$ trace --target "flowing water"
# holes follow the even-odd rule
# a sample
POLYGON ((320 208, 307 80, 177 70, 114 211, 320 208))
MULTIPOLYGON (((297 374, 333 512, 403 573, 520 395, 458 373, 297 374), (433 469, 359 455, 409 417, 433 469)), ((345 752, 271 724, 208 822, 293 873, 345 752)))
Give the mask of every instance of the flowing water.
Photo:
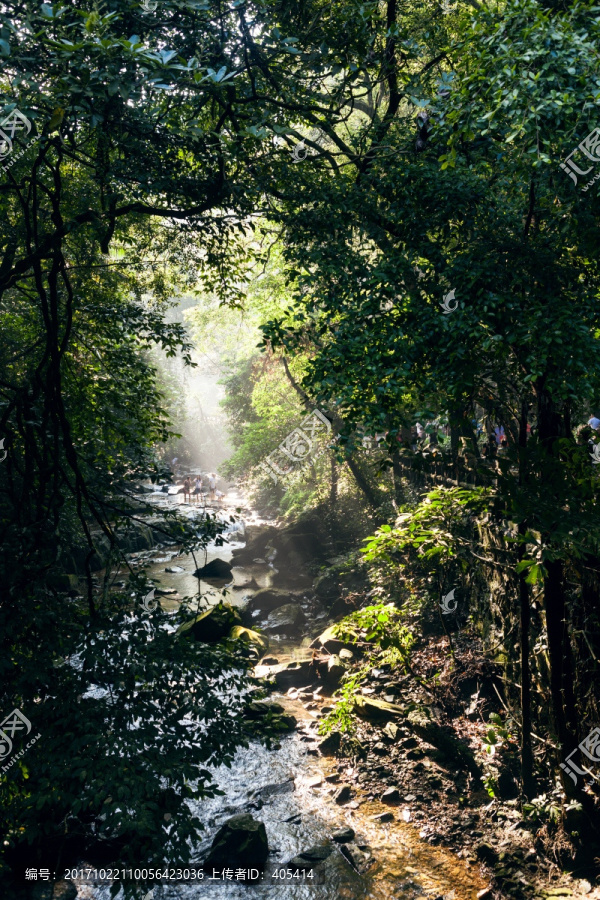
MULTIPOLYGON (((267 869, 284 868, 292 857, 310 848, 327 844, 333 831, 347 825, 355 831, 355 843, 366 848, 373 861, 366 873, 360 875, 343 857, 339 844, 334 844, 330 856, 313 869, 315 881, 247 884, 234 879, 222 881, 210 880, 181 884, 155 884, 151 900, 201 900, 208 897, 237 899, 249 896, 266 900, 313 898, 320 900, 393 900, 414 900, 425 897, 452 900, 474 900, 484 885, 472 869, 450 852, 430 846, 420 837, 417 825, 396 819, 383 825, 372 818, 390 808, 362 797, 356 787, 353 806, 337 806, 332 797, 338 786, 325 781, 326 776, 338 771, 338 761, 313 755, 303 740, 302 726, 315 721, 301 703, 275 693, 270 698, 283 704, 299 721, 299 730, 281 739, 279 748, 269 751, 257 742, 238 752, 231 768, 221 767, 215 771, 215 778, 224 795, 195 804, 195 811, 205 825, 205 836, 194 858, 203 859, 219 826, 231 815, 249 812, 266 825, 270 851, 267 869)), ((177 607, 179 597, 197 595, 199 587, 192 556, 171 558, 159 551, 147 572, 161 587, 178 592, 160 598, 165 609, 177 607), (165 572, 166 568, 180 567, 183 571, 165 572)), ((240 606, 253 591, 245 586, 251 575, 260 587, 282 582, 276 571, 264 561, 234 571, 235 584, 228 589, 227 601, 240 606)), ((243 533, 234 530, 228 535, 232 542, 219 547, 213 544, 196 560, 199 565, 218 557, 229 560, 243 533)), ((80 884, 78 897, 88 900, 109 900, 109 886, 80 884)), ((218 602, 222 590, 203 582, 199 586, 205 602, 218 602)), ((274 651, 280 659, 292 657, 301 647, 282 642, 274 651)), ((351 766, 339 773, 352 777, 351 766)), ((234 506, 241 500, 232 496, 234 506)))

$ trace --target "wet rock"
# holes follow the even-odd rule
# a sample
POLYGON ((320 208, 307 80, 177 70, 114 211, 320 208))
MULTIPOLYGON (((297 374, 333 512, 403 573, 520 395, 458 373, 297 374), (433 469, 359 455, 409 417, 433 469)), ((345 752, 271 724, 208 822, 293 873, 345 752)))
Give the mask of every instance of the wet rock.
POLYGON ((279 660, 277 658, 268 656, 260 660, 260 665, 264 665, 268 666, 277 665, 279 664, 279 660))
POLYGON ((154 589, 156 594, 167 596, 173 595, 177 594, 177 590, 174 588, 161 588, 157 587, 154 589))
POLYGON ((402 707, 384 701, 369 697, 359 695, 354 698, 354 712, 361 717, 374 721, 385 721, 405 715, 402 707))
POLYGON ((251 613, 257 611, 268 613, 289 603, 291 595, 289 591, 282 590, 274 588, 263 588, 255 593, 249 600, 246 611, 251 613))
POLYGON ((266 861, 269 851, 266 830, 264 824, 256 820, 249 814, 242 814, 231 817, 223 824, 217 833, 212 843, 208 856, 204 862, 204 867, 209 870, 213 868, 220 869, 227 867, 257 868, 262 869, 266 861))
POLYGON ((231 579, 233 566, 227 561, 218 558, 211 561, 203 567, 197 569, 194 573, 195 577, 205 579, 231 579))
POLYGON ((241 624, 239 612, 232 606, 220 603, 210 608, 179 627, 177 635, 183 637, 190 637, 198 641, 209 643, 213 643, 227 636, 233 627, 241 624))
POLYGON ((265 652, 268 648, 268 640, 257 632, 239 625, 235 625, 231 630, 229 636, 233 640, 248 645, 254 652, 257 656, 265 652))
POLYGON ((372 857, 370 852, 363 850, 353 843, 341 845, 340 850, 342 854, 353 868, 360 874, 365 873, 372 863, 372 857))
POLYGON ((315 846, 303 851, 292 859, 286 864, 286 868, 289 867, 294 870, 305 868, 305 869, 313 867, 329 857, 332 852, 332 847, 328 845, 323 846, 315 846))
POLYGON ((344 827, 333 832, 332 839, 337 843, 347 843, 353 840, 355 836, 354 830, 350 827, 344 827))
POLYGON ((381 798, 381 802, 390 805, 397 805, 400 801, 400 796, 399 792, 397 788, 390 787, 382 794, 381 798))
POLYGON ((270 613, 264 629, 275 634, 285 633, 288 634, 298 634, 305 621, 305 615, 302 609, 298 604, 288 603, 270 613))
POLYGON ((351 787, 348 785, 342 785, 335 794, 333 800, 338 804, 343 804, 349 801, 351 797, 351 787))
POLYGON ((340 781, 340 774, 338 773, 333 773, 325 777, 325 781, 329 783, 336 783, 340 781))
POLYGON ((244 711, 244 718, 257 719, 270 713, 279 714, 284 712, 284 708, 281 704, 262 701, 253 701, 247 705, 244 711))
POLYGON ((271 796, 295 792, 295 782, 293 778, 281 783, 267 785, 259 789, 258 793, 262 796, 271 796))
POLYGON ((165 568, 165 572, 167 573, 176 574, 181 573, 185 571, 183 567, 174 565, 176 566, 170 566, 165 568))
POLYGON ((341 743, 341 734, 337 731, 332 731, 329 735, 319 742, 318 747, 319 752, 323 755, 328 756, 334 755, 339 751, 341 743))
POLYGON ((394 820, 394 815, 390 812, 384 812, 373 816, 373 821, 380 823, 386 823, 394 820))
POLYGON ((477 900, 492 900, 493 894, 490 888, 485 888, 477 893, 477 900))

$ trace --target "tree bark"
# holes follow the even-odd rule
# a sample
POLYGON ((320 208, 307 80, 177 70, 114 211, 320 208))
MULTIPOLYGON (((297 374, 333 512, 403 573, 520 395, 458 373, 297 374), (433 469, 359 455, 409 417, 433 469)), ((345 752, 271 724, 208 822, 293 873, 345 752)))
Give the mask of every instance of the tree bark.
MULTIPOLYGON (((536 787, 533 772, 533 754, 531 736, 532 731, 530 651, 530 595, 529 586, 526 581, 526 576, 523 571, 519 576, 520 632, 521 702, 522 725, 521 734, 521 780, 523 792, 528 800, 536 795, 536 787)), ((522 402, 519 432, 519 484, 522 488, 527 482, 527 459, 526 455, 527 431, 527 419, 528 403, 522 402)), ((518 525, 519 536, 523 537, 527 531, 527 523, 524 519, 518 525)), ((526 549, 525 543, 520 543, 518 550, 519 562, 524 558, 526 549)))

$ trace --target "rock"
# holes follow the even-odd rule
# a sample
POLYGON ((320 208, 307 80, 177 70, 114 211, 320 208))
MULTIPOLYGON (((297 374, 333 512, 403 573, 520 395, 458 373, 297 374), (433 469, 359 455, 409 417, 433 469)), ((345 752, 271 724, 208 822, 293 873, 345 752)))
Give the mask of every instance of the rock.
POLYGON ((482 862, 492 865, 498 861, 498 853, 491 845, 485 842, 480 842, 475 848, 475 853, 478 859, 482 862))
POLYGON ((325 781, 329 783, 336 783, 340 781, 340 774, 338 773, 333 773, 325 777, 325 781))
POLYGON ((167 573, 176 574, 181 573, 185 571, 183 567, 179 566, 170 566, 165 568, 165 572, 167 573))
POLYGON ((342 785, 335 794, 333 800, 338 804, 343 804, 350 800, 351 796, 351 787, 348 785, 342 785))
POLYGON ((291 595, 289 591, 272 588, 263 588, 255 593, 249 600, 246 609, 247 614, 257 611, 268 613, 289 603, 291 595))
POLYGON ((211 561, 203 567, 197 569, 194 573, 194 577, 205 579, 231 579, 233 566, 228 562, 218 558, 211 561))
POLYGON ((330 685, 337 685, 341 680, 347 670, 347 666, 342 661, 340 657, 336 655, 331 655, 327 661, 326 672, 323 673, 323 677, 325 682, 330 685))
POLYGON ((394 820, 394 815, 390 812, 384 812, 373 816, 373 821, 381 823, 386 823, 394 820))
POLYGON ((341 743, 341 736, 339 732, 335 731, 330 734, 318 743, 318 748, 319 751, 322 755, 329 756, 335 755, 339 751, 341 743))
POLYGON ((372 857, 370 853, 363 850, 353 843, 349 843, 341 845, 340 850, 342 854, 350 864, 359 874, 363 874, 372 864, 372 857))
POLYGON ((304 660, 287 663, 282 663, 275 666, 257 666, 255 669, 256 676, 260 678, 264 677, 273 678, 277 687, 282 690, 286 690, 291 687, 298 687, 311 683, 314 677, 314 670, 310 660, 304 660))
POLYGON ((476 781, 480 781, 482 774, 481 767, 474 757, 473 752, 468 745, 460 741, 452 729, 438 724, 432 720, 428 709, 418 709, 410 712, 407 717, 408 722, 418 737, 442 751, 449 759, 462 765, 473 775, 476 781))
POLYGON ((339 656, 341 660, 346 660, 350 661, 354 658, 354 654, 352 650, 342 647, 339 652, 339 656))
POLYGON ((268 640, 257 632, 239 625, 234 625, 229 634, 230 639, 251 645, 258 655, 265 652, 268 648, 268 640))
POLYGON ((493 894, 492 890, 489 888, 485 888, 477 893, 477 900, 492 900, 493 894))
POLYGON ((291 793, 295 791, 295 782, 293 778, 291 778, 284 782, 273 784, 269 784, 259 789, 258 793, 262 796, 270 796, 291 793))
POLYGON ((386 721, 400 716, 404 716, 404 709, 400 706, 370 697, 366 697, 359 695, 354 698, 354 712, 361 717, 374 721, 386 721))
POLYGON ((248 704, 244 710, 244 717, 251 719, 258 719, 270 713, 275 714, 279 714, 284 712, 284 707, 280 704, 261 701, 253 701, 248 704))
POLYGON ((172 595, 177 594, 177 589, 173 588, 160 588, 158 587, 154 589, 156 594, 167 596, 171 596, 172 595))
POLYGON ((240 814, 232 817, 223 824, 217 833, 212 843, 208 856, 204 862, 204 868, 208 870, 237 867, 244 868, 263 868, 269 852, 266 830, 264 824, 256 820, 249 814, 240 814))
POLYGON ((271 612, 265 625, 265 629, 275 634, 284 633, 292 634, 299 633, 302 625, 305 621, 305 615, 300 605, 288 603, 271 612))
POLYGON ((332 852, 331 846, 315 846, 303 851, 292 859, 286 864, 286 868, 290 867, 295 871, 298 869, 308 869, 313 867, 329 857, 332 852))
POLYGON ((381 797, 381 802, 390 805, 397 805, 400 801, 400 796, 399 792, 397 788, 389 787, 391 788, 386 789, 381 797))
POLYGON ((399 733, 399 729, 397 725, 392 721, 388 721, 384 727, 383 732, 388 739, 395 741, 399 733))
POLYGON ((322 648, 331 654, 340 654, 342 649, 348 650, 354 655, 360 655, 362 648, 367 645, 356 643, 344 642, 338 639, 335 635, 335 625, 332 625, 311 642, 310 647, 316 649, 322 648))
POLYGON ((177 631, 177 636, 192 637, 196 640, 207 643, 213 643, 227 636, 233 627, 241 624, 239 613, 233 606, 220 603, 198 615, 193 619, 181 625, 177 631))
POLYGON ((378 742, 373 745, 372 751, 378 755, 388 755, 388 747, 382 742, 378 742))
POLYGON ((59 592, 78 591, 79 578, 76 574, 56 573, 58 574, 46 575, 46 584, 51 588, 59 592))
POLYGON ((312 777, 307 780, 307 786, 311 788, 318 787, 323 783, 323 779, 321 775, 317 775, 312 777))
POLYGON ((332 835, 332 839, 337 843, 345 843, 349 842, 353 840, 355 836, 354 830, 350 827, 346 827, 334 831, 332 835))
POLYGON ((260 665, 270 666, 279 664, 279 660, 276 658, 267 656, 260 660, 260 665))

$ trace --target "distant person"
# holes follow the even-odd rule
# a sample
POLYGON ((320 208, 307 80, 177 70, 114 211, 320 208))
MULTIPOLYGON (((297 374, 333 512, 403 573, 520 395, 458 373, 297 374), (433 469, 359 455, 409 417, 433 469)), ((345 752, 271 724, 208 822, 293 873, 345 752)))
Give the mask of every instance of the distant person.
POLYGON ((594 415, 591 415, 593 416, 589 419, 587 424, 594 430, 596 431, 600 430, 600 419, 598 418, 594 415))
POLYGON ((215 498, 217 502, 222 503, 222 501, 225 496, 224 492, 223 492, 219 490, 215 490, 215 498))
POLYGON ((495 438, 497 445, 501 445, 503 440, 506 439, 505 431, 504 426, 500 425, 501 426, 495 426, 494 431, 495 438))
POLYGON ((195 479, 194 486, 193 496, 196 497, 196 502, 198 503, 202 493, 202 479, 198 475, 195 479))
POLYGON ((209 476, 208 483, 211 499, 215 499, 216 483, 216 474, 212 472, 209 476))
POLYGON ((186 502, 186 496, 191 503, 191 483, 190 478, 186 476, 184 483, 184 502, 186 502))

